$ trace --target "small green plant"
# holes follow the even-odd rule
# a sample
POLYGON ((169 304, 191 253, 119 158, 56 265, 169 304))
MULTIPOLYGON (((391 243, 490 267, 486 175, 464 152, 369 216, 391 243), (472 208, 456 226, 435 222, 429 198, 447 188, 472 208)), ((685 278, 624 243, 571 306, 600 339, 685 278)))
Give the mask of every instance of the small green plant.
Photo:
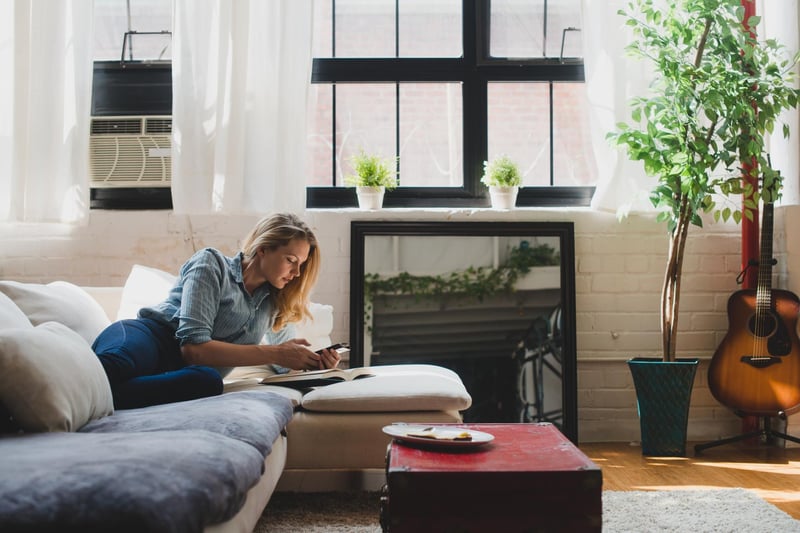
POLYGON ((488 186, 511 187, 516 187, 521 185, 522 179, 518 168, 515 162, 505 155, 501 155, 490 161, 484 161, 484 173, 481 182, 488 186))
POLYGON ((383 158, 377 155, 367 154, 364 150, 360 150, 358 153, 350 157, 349 161, 352 166, 354 173, 345 176, 345 184, 352 186, 375 187, 385 187, 386 190, 392 190, 397 187, 396 172, 394 166, 395 161, 383 158))

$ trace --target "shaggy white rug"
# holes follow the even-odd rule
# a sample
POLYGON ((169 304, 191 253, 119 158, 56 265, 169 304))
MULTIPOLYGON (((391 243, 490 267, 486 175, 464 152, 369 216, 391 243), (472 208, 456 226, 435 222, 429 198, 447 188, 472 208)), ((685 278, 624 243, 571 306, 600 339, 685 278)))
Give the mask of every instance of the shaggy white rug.
POLYGON ((800 521, 795 520, 789 515, 762 499, 753 492, 743 489, 721 489, 713 490, 631 491, 603 491, 603 533, 635 533, 650 532, 779 533, 800 532, 800 521))
MULTIPOLYGON (((695 532, 700 533, 785 533, 800 532, 800 522, 757 496, 754 492, 743 489, 721 489, 715 490, 631 491, 603 491, 603 533, 695 532)), ((256 526, 254 533, 379 533, 379 494, 375 493, 276 493, 256 526)))

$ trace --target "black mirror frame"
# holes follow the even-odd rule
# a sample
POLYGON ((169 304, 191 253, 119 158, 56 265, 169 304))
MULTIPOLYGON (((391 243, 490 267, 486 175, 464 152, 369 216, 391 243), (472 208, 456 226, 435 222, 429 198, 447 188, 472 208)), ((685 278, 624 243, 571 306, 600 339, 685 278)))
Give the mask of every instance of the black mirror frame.
POLYGON ((577 358, 576 337, 574 225, 570 222, 501 222, 381 221, 351 221, 350 308, 350 342, 351 346, 350 367, 364 366, 363 348, 364 324, 358 317, 364 317, 364 250, 365 238, 372 235, 445 236, 536 236, 559 237, 561 262, 561 293, 563 326, 562 383, 563 421, 562 433, 573 442, 577 443, 578 432, 577 401, 577 358))

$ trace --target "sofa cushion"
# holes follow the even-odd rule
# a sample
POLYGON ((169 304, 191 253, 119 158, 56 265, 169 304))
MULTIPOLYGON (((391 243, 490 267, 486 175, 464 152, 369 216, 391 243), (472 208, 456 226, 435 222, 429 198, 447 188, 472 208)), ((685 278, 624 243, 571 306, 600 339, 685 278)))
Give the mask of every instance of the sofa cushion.
POLYGON ((20 427, 27 431, 75 431, 89 421, 113 413, 113 402, 110 387, 105 373, 98 359, 84 339, 65 325, 55 322, 47 322, 32 328, 14 328, 0 329, 0 401, 20 427))
POLYGON ((78 333, 90 346, 96 337, 110 322, 105 312, 98 302, 81 288, 69 282, 57 281, 47 284, 24 283, 13 281, 0 281, 0 291, 13 300, 34 326, 53 321, 61 323, 78 333))
POLYGON ((390 365, 369 367, 374 377, 343 382, 314 389, 303 396, 302 406, 305 410, 320 412, 380 412, 419 411, 466 410, 471 404, 471 397, 457 374, 448 369, 434 365, 418 364, 390 365))
POLYGON ((154 305, 164 300, 168 295, 177 278, 175 275, 158 269, 136 264, 132 268, 124 285, 116 320, 135 318, 141 308, 154 305))
POLYGON ((303 320, 295 325, 296 334, 297 338, 304 338, 310 342, 312 350, 318 350, 331 345, 332 343, 330 335, 333 328, 333 306, 325 304, 310 302, 309 308, 312 318, 303 320))
POLYGON ((21 309, 7 296, 3 293, 0 293, 0 328, 32 328, 33 326, 30 321, 21 309))
POLYGON ((228 521, 241 509, 249 489, 257 483, 264 469, 264 457, 250 445, 225 436, 202 430, 180 430, 133 433, 66 433, 11 436, 0 439, 0 531, 152 533, 201 532, 208 525, 228 521))
POLYGON ((272 443, 291 419, 293 412, 292 402, 281 395, 265 390, 250 390, 176 403, 157 405, 138 409, 120 410, 112 416, 90 422, 79 431, 87 433, 109 433, 178 430, 203 430, 227 436, 252 445, 265 457, 270 453, 272 443))
POLYGON ((290 401, 293 408, 299 407, 302 400, 303 392, 299 390, 293 389, 286 387, 264 385, 259 382, 265 374, 270 374, 274 375, 275 371, 267 372, 262 365, 261 367, 238 367, 223 380, 224 385, 223 392, 226 394, 233 392, 237 392, 251 390, 260 390, 272 392, 281 395, 290 401), (241 370, 243 373, 237 373, 234 379, 229 379, 231 375, 241 370))

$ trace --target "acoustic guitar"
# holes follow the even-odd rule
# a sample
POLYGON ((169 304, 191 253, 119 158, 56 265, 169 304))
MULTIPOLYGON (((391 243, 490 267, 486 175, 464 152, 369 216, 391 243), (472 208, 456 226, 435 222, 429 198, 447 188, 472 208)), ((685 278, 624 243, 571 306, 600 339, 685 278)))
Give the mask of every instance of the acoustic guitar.
POLYGON ((800 299, 791 291, 771 289, 773 259, 772 252, 773 203, 766 203, 763 208, 760 254, 756 289, 739 290, 730 296, 727 308, 729 323, 727 334, 713 355, 708 372, 708 384, 713 395, 722 404, 740 414, 766 416, 787 415, 800 410, 800 341, 797 334, 797 327, 800 299))

